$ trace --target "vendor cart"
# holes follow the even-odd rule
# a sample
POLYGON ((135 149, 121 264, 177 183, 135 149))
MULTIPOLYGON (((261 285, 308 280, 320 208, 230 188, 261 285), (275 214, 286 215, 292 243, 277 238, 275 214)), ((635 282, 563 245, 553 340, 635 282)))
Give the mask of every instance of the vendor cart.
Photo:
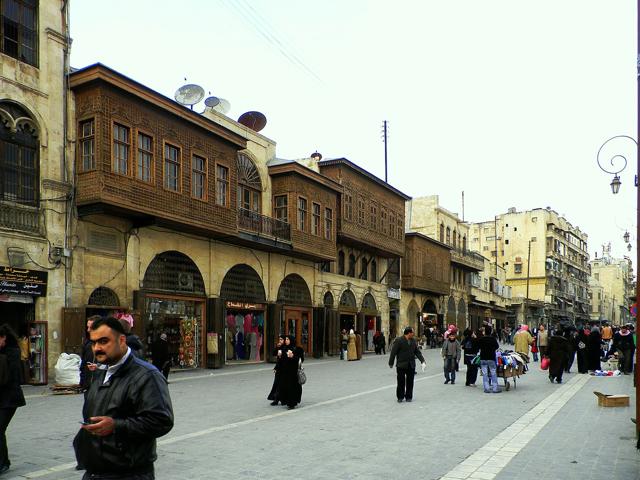
POLYGON ((517 388, 517 378, 524 373, 524 367, 521 363, 516 366, 508 365, 504 365, 498 366, 497 371, 497 376, 504 379, 505 388, 506 392, 510 390, 510 383, 509 378, 513 379, 514 390, 517 388))

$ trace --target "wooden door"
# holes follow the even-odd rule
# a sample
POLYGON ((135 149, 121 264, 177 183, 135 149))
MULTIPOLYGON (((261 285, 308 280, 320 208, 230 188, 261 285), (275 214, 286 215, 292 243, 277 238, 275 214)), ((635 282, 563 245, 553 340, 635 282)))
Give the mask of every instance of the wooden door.
POLYGON ((294 310, 287 310, 285 313, 285 333, 286 335, 295 337, 297 345, 301 345, 300 341, 302 328, 301 315, 300 311, 294 310))
POLYGON ((81 354, 83 343, 86 337, 86 317, 85 308, 62 308, 62 326, 63 352, 70 353, 81 354))

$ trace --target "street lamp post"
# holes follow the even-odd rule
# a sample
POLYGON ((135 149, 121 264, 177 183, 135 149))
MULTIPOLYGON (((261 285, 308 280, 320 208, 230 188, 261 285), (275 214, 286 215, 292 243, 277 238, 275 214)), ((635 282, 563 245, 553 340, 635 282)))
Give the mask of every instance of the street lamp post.
MULTIPOLYGON (((603 150, 608 143, 617 140, 631 140, 635 146, 636 160, 636 172, 640 172, 640 144, 633 138, 626 135, 617 135, 606 140, 599 149, 597 155, 597 163, 601 170, 614 176, 610 184, 613 194, 617 194, 620 190, 622 182, 618 174, 622 172, 626 168, 628 163, 627 158, 623 155, 618 153, 607 159, 610 166, 605 167, 602 162, 605 158, 603 150)), ((640 367, 640 349, 636 348, 636 365, 634 378, 636 391, 636 434, 640 439, 640 367)), ((638 101, 640 102, 640 0, 638 0, 638 22, 639 26, 638 37, 638 101)), ((640 205, 640 189, 636 187, 636 210, 637 214, 636 231, 636 238, 640 238, 640 210, 637 209, 640 205)), ((636 302, 640 297, 640 284, 636 279, 636 302)), ((638 126, 640 129, 640 103, 637 108, 638 120, 638 126)), ((640 265, 640 247, 637 251, 637 265, 640 265)), ((630 238, 629 232, 626 232, 623 238, 627 243, 630 238)), ((635 186, 638 187, 638 176, 636 173, 635 178, 635 186)), ((615 313, 615 304, 612 307, 612 313, 615 313)), ((636 331, 638 326, 637 317, 636 318, 636 331)), ((627 247, 631 251, 629 243, 627 247)))

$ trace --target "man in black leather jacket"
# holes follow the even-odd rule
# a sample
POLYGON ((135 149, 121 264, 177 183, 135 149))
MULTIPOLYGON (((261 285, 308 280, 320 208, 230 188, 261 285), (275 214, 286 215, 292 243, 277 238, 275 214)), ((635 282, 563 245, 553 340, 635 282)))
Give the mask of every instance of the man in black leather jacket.
POLYGON ((415 371, 415 357, 421 360, 423 373, 426 366, 425 360, 414 338, 414 333, 411 327, 404 328, 404 335, 395 340, 391 349, 389 360, 389 366, 391 369, 396 361, 397 379, 397 385, 396 394, 398 403, 402 402, 405 398, 407 402, 412 402, 415 371))
POLYGON ((107 370, 96 370, 83 407, 83 418, 86 423, 76 435, 73 443, 79 467, 87 470, 82 480, 95 479, 151 480, 155 478, 153 464, 156 459, 156 438, 163 436, 172 429, 174 420, 171 402, 165 378, 156 368, 133 355, 126 343, 126 335, 120 323, 114 317, 95 321, 91 327, 90 336, 96 361, 108 366, 107 370))

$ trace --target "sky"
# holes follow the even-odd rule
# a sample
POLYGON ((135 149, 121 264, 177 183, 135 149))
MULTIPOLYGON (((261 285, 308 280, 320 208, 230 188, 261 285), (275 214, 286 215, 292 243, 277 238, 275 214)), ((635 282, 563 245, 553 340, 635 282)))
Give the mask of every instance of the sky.
POLYGON ((464 220, 473 222, 489 220, 513 206, 520 211, 549 206, 587 234, 591 259, 609 242, 613 256, 636 258, 635 146, 631 140, 611 141, 600 156, 605 169, 614 155, 626 155, 630 164, 621 174, 621 193, 613 196, 609 185, 613 176, 600 170, 596 160, 598 149, 610 137, 623 134, 637 139, 636 2, 621 0, 327 0, 184 0, 177 2, 165 0, 71 0, 72 66, 78 68, 100 62, 169 97, 184 83, 198 83, 209 94, 227 99, 232 106, 227 115, 236 120, 244 111, 259 110, 267 116, 267 125, 261 133, 276 141, 278 158, 303 158, 317 150, 326 158, 346 157, 384 180, 384 147, 381 136, 383 120, 388 122, 388 182, 412 197, 439 194, 441 206, 462 216, 462 191, 465 199, 464 220), (630 231, 633 250, 629 253, 622 239, 625 229, 630 231))

